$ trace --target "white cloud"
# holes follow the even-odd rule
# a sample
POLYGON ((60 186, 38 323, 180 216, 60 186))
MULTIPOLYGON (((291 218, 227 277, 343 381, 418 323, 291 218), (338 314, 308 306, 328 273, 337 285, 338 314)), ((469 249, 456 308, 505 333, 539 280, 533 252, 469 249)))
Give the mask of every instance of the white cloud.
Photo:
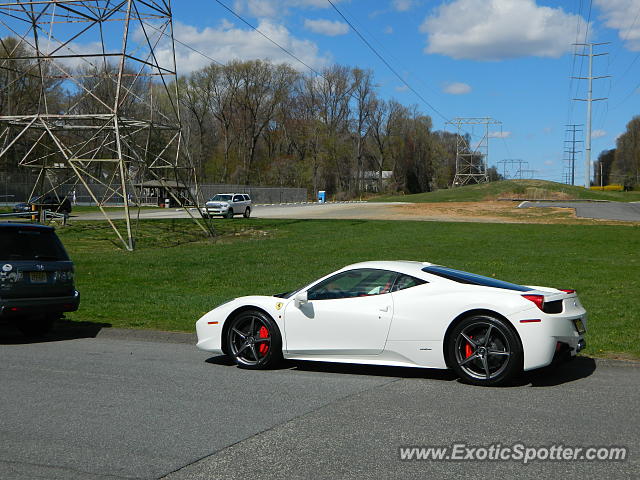
POLYGON ((599 138, 603 137, 607 135, 607 132, 604 130, 599 129, 597 130, 592 130, 592 138, 599 138))
MULTIPOLYGON (((289 8, 307 8, 324 9, 332 7, 326 0, 236 0, 234 3, 234 10, 239 13, 247 13, 256 18, 272 18, 281 16, 289 13, 289 8)), ((343 0, 333 0, 334 3, 338 3, 343 0)))
POLYGON ((554 8, 537 5, 535 0, 456 0, 438 6, 424 21, 419 30, 427 34, 427 45, 424 49, 425 53, 441 54, 457 59, 498 60, 528 56, 558 57, 573 48, 571 44, 575 41, 576 23, 580 21, 581 31, 585 31, 586 23, 579 15, 567 13, 561 8, 554 8))
MULTIPOLYGON (((288 63, 300 71, 306 71, 306 68, 275 45, 254 30, 238 28, 228 22, 215 27, 207 27, 202 29, 176 21, 174 25, 175 37, 184 43, 222 63, 234 60, 264 59, 277 63, 288 63)), ((331 60, 328 55, 320 54, 317 44, 311 41, 294 37, 283 25, 264 19, 257 24, 259 30, 295 55, 307 64, 315 68, 328 64, 331 60)), ((178 43, 176 43, 176 51, 178 74, 186 74, 210 64, 210 60, 178 43)), ((160 65, 171 65, 171 46, 164 40, 156 50, 160 65)))
POLYGON ((386 26, 383 32, 385 34, 393 34, 394 30, 392 26, 386 26))
POLYGON ((552 160, 547 160, 543 162, 545 166, 550 166, 554 165, 554 161, 552 160))
POLYGON ((494 132, 490 132, 488 136, 490 137, 488 138, 507 138, 511 137, 512 133, 513 132, 507 131, 496 131, 494 132))
POLYGON ((640 22, 637 17, 636 12, 640 11, 640 0, 595 0, 595 4, 600 8, 602 14, 600 18, 604 20, 607 27, 618 30, 618 37, 625 42, 625 46, 630 50, 636 51, 640 50, 640 22))
POLYGON ((319 19, 313 20, 309 19, 305 19, 304 24, 305 28, 319 34, 330 36, 337 36, 347 34, 349 31, 349 27, 346 23, 338 21, 332 21, 324 19, 319 19))
POLYGON ((409 87, 406 85, 395 86, 395 91, 400 92, 405 92, 409 90, 409 87))
POLYGON ((470 93, 472 89, 470 85, 462 82, 455 82, 446 84, 443 88, 443 92, 454 95, 462 95, 470 93))
POLYGON ((392 6, 396 11, 403 12, 407 11, 413 8, 417 3, 417 1, 413 0, 393 0, 392 2, 392 6))

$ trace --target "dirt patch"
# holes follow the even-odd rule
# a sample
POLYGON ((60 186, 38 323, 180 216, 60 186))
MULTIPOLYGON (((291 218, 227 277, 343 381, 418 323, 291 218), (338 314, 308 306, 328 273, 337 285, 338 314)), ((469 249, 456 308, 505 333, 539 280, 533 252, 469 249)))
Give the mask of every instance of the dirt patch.
POLYGON ((533 223, 556 224, 618 224, 626 222, 587 219, 577 218, 574 209, 568 208, 547 207, 543 208, 517 208, 518 202, 490 201, 483 202, 458 202, 436 203, 423 203, 398 205, 393 208, 397 218, 402 217, 406 219, 423 220, 464 221, 494 222, 501 223, 533 223))
POLYGON ((518 199, 525 200, 523 199, 536 200, 565 200, 574 199, 575 196, 565 192, 554 190, 549 190, 545 188, 535 187, 528 187, 517 190, 518 191, 505 192, 493 198, 487 198, 487 200, 506 199, 518 199))

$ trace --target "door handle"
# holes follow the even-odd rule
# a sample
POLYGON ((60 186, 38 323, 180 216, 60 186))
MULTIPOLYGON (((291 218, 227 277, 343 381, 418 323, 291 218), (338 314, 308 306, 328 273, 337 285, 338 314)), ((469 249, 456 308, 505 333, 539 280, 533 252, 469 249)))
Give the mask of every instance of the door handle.
POLYGON ((379 311, 382 312, 387 312, 389 311, 389 307, 387 304, 387 306, 379 308, 379 311))

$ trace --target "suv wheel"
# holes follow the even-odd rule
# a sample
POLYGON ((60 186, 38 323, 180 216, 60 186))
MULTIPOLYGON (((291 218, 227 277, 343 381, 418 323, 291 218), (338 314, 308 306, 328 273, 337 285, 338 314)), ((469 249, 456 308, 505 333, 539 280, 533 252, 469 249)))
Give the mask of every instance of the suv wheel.
POLYGON ((231 208, 229 208, 225 216, 225 217, 229 219, 233 218, 234 214, 233 209, 231 208))
POLYGON ((56 317, 49 315, 39 315, 41 316, 29 317, 21 317, 15 320, 15 324, 20 331, 27 337, 39 337, 44 335, 51 331, 56 317))
POLYGON ((247 207, 243 215, 245 219, 246 218, 249 218, 251 213, 251 211, 250 207, 247 207))

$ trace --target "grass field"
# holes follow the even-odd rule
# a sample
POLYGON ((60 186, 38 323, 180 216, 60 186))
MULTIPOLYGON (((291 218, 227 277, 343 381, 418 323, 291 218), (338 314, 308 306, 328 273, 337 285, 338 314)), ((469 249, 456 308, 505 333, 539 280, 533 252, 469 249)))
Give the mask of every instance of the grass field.
POLYGON ((137 250, 133 253, 118 248, 109 229, 102 223, 81 223, 58 230, 76 265, 78 286, 82 294, 81 310, 70 315, 73 320, 108 323, 115 327, 191 331, 198 317, 223 301, 246 294, 269 294, 290 290, 346 264, 364 260, 383 259, 427 260, 515 282, 577 289, 590 315, 587 353, 594 355, 619 354, 640 358, 640 311, 636 296, 640 288, 640 226, 532 225, 380 221, 318 220, 223 220, 215 222, 221 235, 214 242, 204 238, 189 220, 142 221, 137 250))
POLYGON ((402 195, 382 196, 371 199, 371 201, 400 201, 421 203, 430 202, 473 202, 503 198, 552 199, 585 199, 619 201, 640 201, 640 191, 622 192, 600 191, 593 191, 580 187, 542 180, 507 180, 482 184, 467 185, 462 187, 410 195, 402 195))

